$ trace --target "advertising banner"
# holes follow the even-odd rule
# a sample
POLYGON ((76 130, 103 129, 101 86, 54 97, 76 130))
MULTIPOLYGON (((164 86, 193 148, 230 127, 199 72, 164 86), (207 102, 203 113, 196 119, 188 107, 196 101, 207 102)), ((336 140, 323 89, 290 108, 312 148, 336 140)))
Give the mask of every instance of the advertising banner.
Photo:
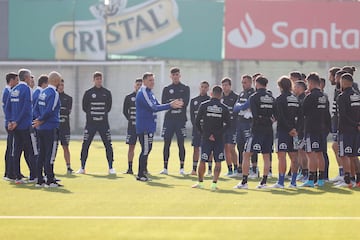
POLYGON ((190 59, 199 60, 221 60, 222 45, 223 3, 207 1, 145 0, 111 0, 109 5, 105 5, 104 1, 94 0, 77 0, 50 1, 36 0, 31 1, 23 0, 10 1, 10 19, 9 23, 10 35, 10 45, 9 58, 13 59, 66 60, 105 60, 108 56, 125 55, 158 58, 190 59), (21 33, 29 33, 31 28, 31 34, 26 34, 26 38, 20 38, 21 33), (208 10, 212 13, 212 18, 206 18, 208 10))
POLYGON ((343 61, 360 61, 360 2, 339 2, 317 1, 273 1, 225 0, 225 59, 232 59, 257 60, 295 60, 302 61, 306 60, 343 61))

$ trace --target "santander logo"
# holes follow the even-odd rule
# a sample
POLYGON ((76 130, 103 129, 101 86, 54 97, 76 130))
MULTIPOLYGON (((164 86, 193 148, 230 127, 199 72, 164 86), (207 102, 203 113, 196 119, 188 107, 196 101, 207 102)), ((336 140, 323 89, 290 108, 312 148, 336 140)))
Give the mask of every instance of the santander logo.
MULTIPOLYGON (((313 49, 318 48, 329 49, 327 48, 338 49, 360 49, 360 31, 357 29, 344 29, 338 28, 336 23, 331 22, 329 27, 325 28, 297 28, 291 29, 287 21, 275 21, 271 28, 271 37, 277 41, 271 43, 271 46, 278 49, 290 47, 297 49, 304 49, 309 48, 313 49)), ((240 27, 230 30, 227 36, 228 42, 232 45, 239 48, 255 48, 265 44, 265 35, 263 31, 255 27, 255 25, 248 12, 245 15, 245 21, 240 21, 240 27)))
POLYGON ((264 32, 259 29, 255 27, 255 25, 253 21, 248 13, 246 13, 245 16, 245 21, 240 21, 240 28, 236 28, 232 30, 228 33, 227 38, 230 44, 234 45, 235 47, 244 48, 255 48, 261 45, 265 42, 265 36, 264 32))
POLYGON ((309 60, 342 61, 360 61, 360 6, 359 2, 347 2, 347 3, 331 1, 274 1, 252 0, 225 0, 225 59, 288 60, 309 60), (294 11, 306 12, 306 17, 294 16, 294 11), (339 13, 339 9, 347 14, 345 17, 339 13), (319 9, 326 9, 326 12, 319 12, 319 9))

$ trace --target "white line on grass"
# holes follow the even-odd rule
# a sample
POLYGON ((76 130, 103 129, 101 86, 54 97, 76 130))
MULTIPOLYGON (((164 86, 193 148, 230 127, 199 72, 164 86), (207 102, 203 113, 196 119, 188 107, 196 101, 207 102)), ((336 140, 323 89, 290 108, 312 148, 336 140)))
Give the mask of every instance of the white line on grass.
POLYGON ((80 219, 87 220, 360 220, 360 217, 337 217, 333 216, 325 217, 319 217, 311 216, 307 217, 303 216, 287 217, 263 217, 259 216, 259 217, 236 216, 230 217, 232 216, 217 216, 219 217, 211 216, 0 216, 0 219, 10 219, 27 220, 25 219, 36 220, 46 219, 63 220, 61 219, 69 220, 73 219, 76 220, 80 219))

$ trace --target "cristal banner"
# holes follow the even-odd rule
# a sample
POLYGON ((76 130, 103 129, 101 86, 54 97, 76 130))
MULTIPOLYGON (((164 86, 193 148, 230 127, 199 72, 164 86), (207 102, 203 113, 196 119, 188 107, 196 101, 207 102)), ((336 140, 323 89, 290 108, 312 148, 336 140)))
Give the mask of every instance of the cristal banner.
POLYGON ((205 60, 221 60, 223 15, 224 3, 212 1, 147 0, 111 0, 110 5, 106 6, 103 1, 95 0, 64 0, 60 1, 54 0, 18 0, 9 2, 9 54, 9 59, 60 60, 103 60, 110 55, 126 55, 161 58, 205 60), (208 19, 208 12, 212 13, 208 19))
POLYGON ((52 29, 50 37, 55 50, 55 59, 67 59, 90 60, 105 59, 106 53, 111 54, 123 54, 155 45, 159 44, 172 38, 183 31, 177 19, 178 15, 178 8, 176 2, 172 0, 153 0, 140 5, 129 8, 122 11, 119 8, 111 14, 103 16, 100 11, 92 10, 93 14, 98 18, 97 20, 66 22, 57 23, 52 29))

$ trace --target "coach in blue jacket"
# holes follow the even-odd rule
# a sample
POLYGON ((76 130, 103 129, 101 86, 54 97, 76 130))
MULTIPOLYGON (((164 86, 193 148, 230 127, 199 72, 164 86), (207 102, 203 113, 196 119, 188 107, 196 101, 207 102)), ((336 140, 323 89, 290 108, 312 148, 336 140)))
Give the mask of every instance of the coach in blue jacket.
POLYGON ((6 116, 8 121, 8 130, 13 131, 14 135, 13 163, 15 175, 15 183, 18 184, 27 183, 22 179, 22 175, 20 172, 20 158, 23 151, 30 173, 29 182, 35 181, 36 171, 33 143, 31 139, 30 132, 32 121, 32 105, 31 90, 28 85, 31 80, 31 72, 27 69, 19 69, 19 83, 11 89, 10 95, 5 107, 6 116))
POLYGON ((139 158, 139 168, 137 178, 137 180, 142 181, 149 181, 149 180, 144 173, 145 169, 146 169, 148 156, 152 148, 153 136, 156 129, 156 119, 157 117, 156 112, 170 109, 172 108, 177 109, 183 107, 183 101, 176 99, 169 103, 165 104, 159 104, 152 91, 154 84, 154 74, 149 72, 145 72, 143 76, 143 86, 139 90, 136 96, 136 132, 139 138, 141 146, 141 152, 139 158))
POLYGON ((9 98, 11 91, 12 88, 18 84, 18 74, 11 72, 6 75, 6 82, 7 84, 2 93, 2 104, 5 120, 5 128, 7 132, 7 143, 5 155, 5 170, 4 179, 7 180, 14 180, 15 178, 14 174, 12 154, 13 132, 8 130, 8 118, 6 115, 6 104, 9 98))
POLYGON ((36 118, 33 123, 34 127, 38 129, 39 149, 40 149, 37 167, 37 173, 38 181, 36 185, 38 187, 44 186, 44 182, 42 173, 42 169, 44 166, 45 173, 47 180, 44 187, 57 187, 61 186, 55 181, 54 175, 53 166, 55 160, 58 143, 58 131, 60 120, 60 105, 59 94, 56 89, 61 80, 61 75, 56 72, 50 72, 48 79, 49 85, 40 94, 34 109, 34 115, 36 118))

